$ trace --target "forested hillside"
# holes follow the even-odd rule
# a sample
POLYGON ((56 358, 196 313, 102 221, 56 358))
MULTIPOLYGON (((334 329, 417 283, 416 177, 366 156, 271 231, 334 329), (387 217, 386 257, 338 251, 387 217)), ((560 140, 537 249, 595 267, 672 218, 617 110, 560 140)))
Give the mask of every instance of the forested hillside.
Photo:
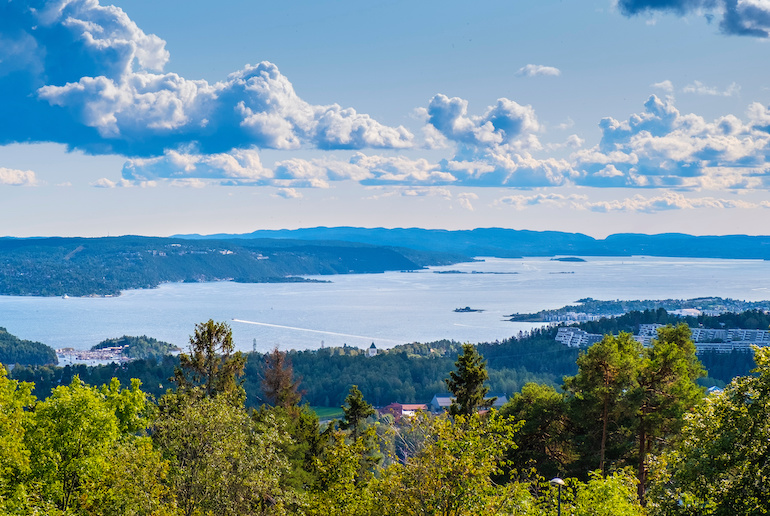
POLYGON ((58 359, 54 350, 45 344, 21 339, 7 332, 6 328, 0 327, 0 364, 23 364, 33 366, 39 366, 52 364, 54 365, 58 363, 58 359))
POLYGON ((259 230, 252 233, 237 235, 224 234, 204 236, 187 234, 185 238, 282 238, 311 240, 340 240, 378 245, 398 246, 435 251, 457 252, 472 256, 486 256, 505 257, 571 255, 596 256, 623 256, 638 255, 680 257, 770 259, 770 236, 731 235, 717 236, 698 236, 676 233, 651 235, 641 234, 613 234, 604 239, 596 239, 584 234, 553 231, 535 231, 500 228, 482 228, 452 231, 439 229, 399 228, 316 227, 291 230, 259 230))
POLYGON ((218 240, 214 241, 125 236, 108 238, 78 238, 0 239, 0 294, 13 295, 60 296, 118 295, 121 290, 155 287, 164 282, 192 282, 229 280, 241 282, 271 282, 304 281, 300 276, 383 272, 389 270, 415 270, 431 265, 442 265, 470 259, 465 256, 340 242, 310 242, 262 239, 250 240, 218 240))

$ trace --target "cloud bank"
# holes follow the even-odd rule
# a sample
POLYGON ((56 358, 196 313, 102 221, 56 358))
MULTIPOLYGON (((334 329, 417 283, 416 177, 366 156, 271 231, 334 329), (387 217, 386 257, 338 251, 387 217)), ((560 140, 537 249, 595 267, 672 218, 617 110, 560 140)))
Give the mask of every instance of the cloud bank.
POLYGON ((0 119, 17 121, 0 125, 0 143, 27 142, 57 142, 92 153, 117 153, 134 157, 156 156, 171 148, 192 147, 203 153, 217 153, 250 146, 280 149, 317 148, 323 149, 406 148, 413 146, 413 135, 402 127, 388 127, 357 111, 337 105, 311 105, 297 96, 292 85, 273 63, 264 62, 238 70, 221 81, 211 84, 203 80, 191 80, 163 70, 169 58, 163 39, 144 33, 119 7, 99 5, 98 0, 16 0, 0 4, 0 119))
POLYGON ((618 6, 621 13, 627 16, 658 12, 671 13, 681 16, 693 13, 708 16, 715 12, 721 17, 719 23, 720 30, 726 34, 767 38, 770 34, 770 4, 765 0, 618 0, 618 6))

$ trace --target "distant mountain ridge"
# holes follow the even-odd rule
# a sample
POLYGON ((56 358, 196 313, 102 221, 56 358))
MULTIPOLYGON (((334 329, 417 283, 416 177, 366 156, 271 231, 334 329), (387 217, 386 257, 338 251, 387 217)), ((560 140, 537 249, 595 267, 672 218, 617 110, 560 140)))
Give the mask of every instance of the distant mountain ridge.
POLYGON ((268 238, 306 240, 330 240, 363 243, 372 245, 405 247, 419 250, 457 253, 470 256, 491 256, 505 258, 529 256, 581 255, 586 256, 625 256, 636 255, 705 258, 755 259, 770 259, 770 236, 729 235, 719 236, 697 236, 679 233, 668 233, 651 235, 632 233, 613 234, 604 239, 596 239, 584 234, 553 231, 537 231, 496 228, 481 228, 470 230, 448 230, 413 228, 398 228, 317 227, 292 230, 258 230, 248 234, 180 235, 176 237, 190 239, 237 239, 268 238))

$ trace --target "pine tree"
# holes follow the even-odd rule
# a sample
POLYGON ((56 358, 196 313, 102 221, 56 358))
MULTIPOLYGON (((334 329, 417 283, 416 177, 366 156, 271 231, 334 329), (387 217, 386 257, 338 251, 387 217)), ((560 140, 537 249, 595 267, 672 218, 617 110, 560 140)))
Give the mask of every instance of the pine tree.
POLYGON ((218 323, 211 320, 196 325, 194 333, 190 338, 190 355, 184 353, 180 355, 180 367, 176 368, 173 379, 180 391, 187 393, 195 391, 208 397, 223 393, 241 398, 245 397, 244 391, 237 378, 243 375, 246 358, 241 352, 234 352, 234 347, 231 328, 224 322, 218 323))
POLYGON ((452 416, 463 415, 467 416, 475 413, 479 410, 492 406, 496 398, 484 399, 489 389, 483 385, 490 378, 486 369, 486 363, 473 345, 466 343, 463 347, 463 351, 455 363, 456 371, 449 372, 449 378, 445 379, 445 383, 454 396, 449 412, 452 416))
POLYGON ((303 393, 299 391, 299 385, 301 380, 294 380, 292 364, 286 353, 279 350, 277 346, 272 351, 265 355, 262 383, 262 389, 266 399, 270 403, 274 406, 278 406, 286 409, 293 407, 299 404, 303 393))

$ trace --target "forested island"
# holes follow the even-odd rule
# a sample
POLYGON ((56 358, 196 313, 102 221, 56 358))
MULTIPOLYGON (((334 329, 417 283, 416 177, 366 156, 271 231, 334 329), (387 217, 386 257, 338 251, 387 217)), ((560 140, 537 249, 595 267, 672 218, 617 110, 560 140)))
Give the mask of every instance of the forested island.
POLYGON ((304 276, 383 272, 393 270, 417 270, 428 266, 443 265, 472 260, 466 256, 455 253, 434 252, 345 242, 308 242, 282 239, 192 240, 188 239, 125 236, 100 238, 30 238, 24 239, 0 238, 0 295, 68 296, 119 295, 122 290, 155 287, 164 282, 234 281, 241 282, 281 282, 308 281, 304 276))

